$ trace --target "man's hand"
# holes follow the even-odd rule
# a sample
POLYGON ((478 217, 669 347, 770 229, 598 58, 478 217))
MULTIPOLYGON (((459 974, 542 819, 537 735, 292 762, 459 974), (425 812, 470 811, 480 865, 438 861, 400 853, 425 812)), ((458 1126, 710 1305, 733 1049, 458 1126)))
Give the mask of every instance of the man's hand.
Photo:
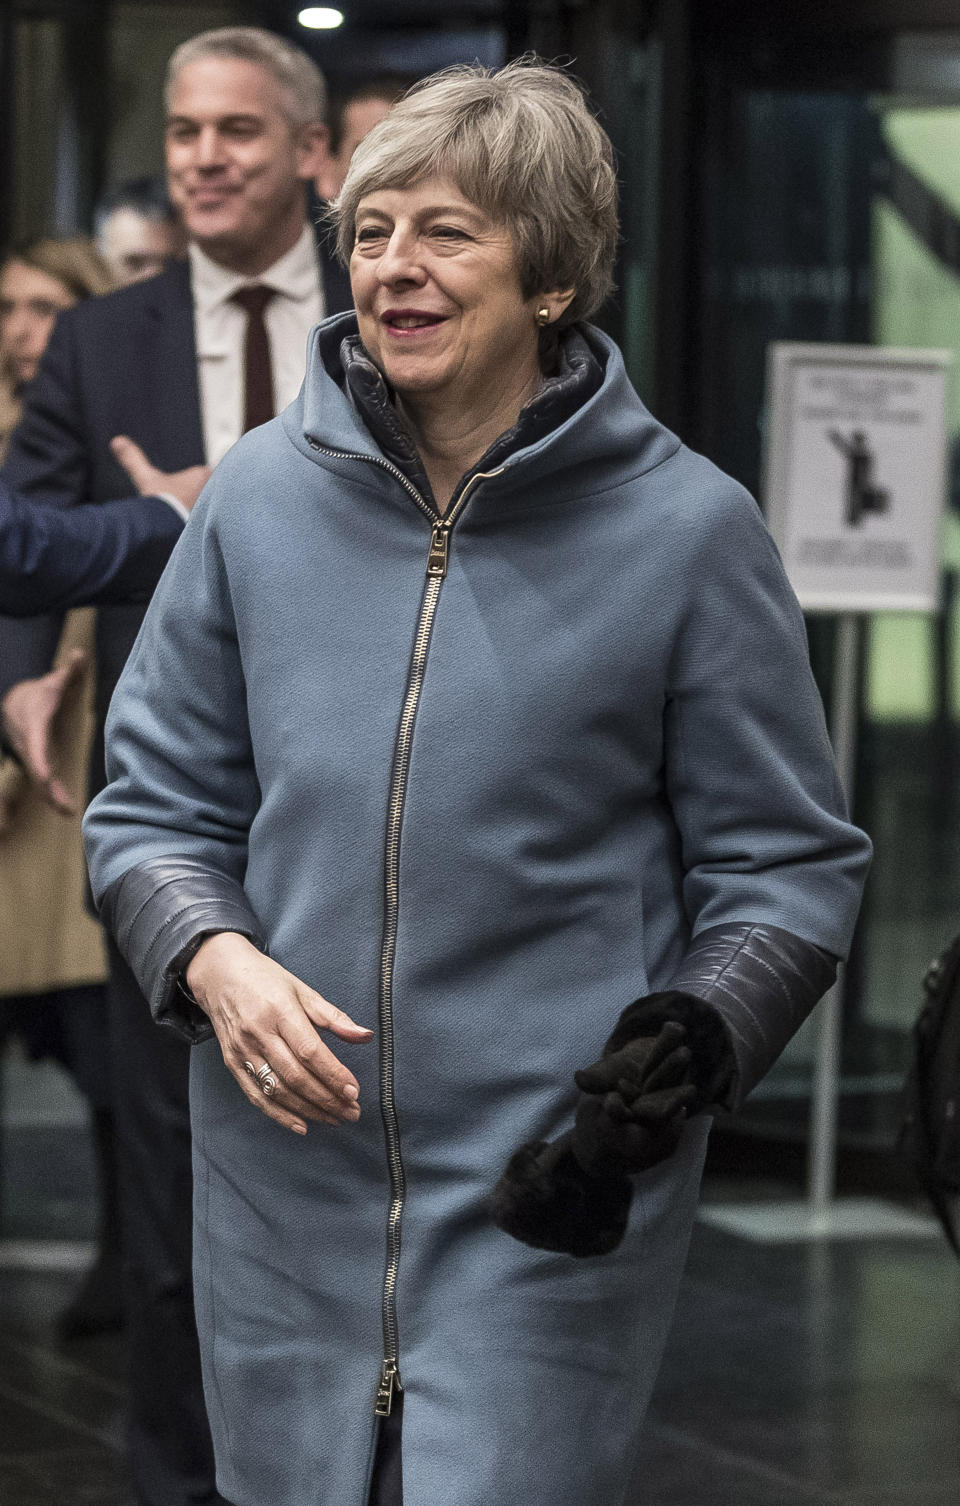
POLYGON ((212 468, 204 465, 197 465, 175 473, 165 473, 153 466, 141 448, 129 437, 122 435, 110 440, 110 447, 114 456, 127 473, 140 495, 172 494, 189 512, 193 507, 212 472, 212 468))
POLYGON ((239 933, 223 932, 211 936, 202 943, 186 969, 186 981, 195 1000, 211 1020, 226 1064, 250 1102, 281 1126, 306 1135, 308 1119, 334 1125, 354 1122, 360 1117, 359 1090, 356 1078, 325 1045, 318 1033, 317 1026, 353 1043, 370 1042, 373 1032, 361 1026, 281 966, 265 956, 239 933), (269 1097, 246 1068, 249 1062, 257 1072, 267 1065, 277 1081, 276 1091, 269 1097))
POLYGON ((52 764, 52 737, 55 721, 70 687, 82 680, 86 673, 87 657, 83 650, 74 649, 62 665, 41 677, 22 681, 11 687, 0 703, 0 715, 4 734, 29 776, 52 806, 66 815, 76 814, 77 803, 64 783, 57 777, 52 764))

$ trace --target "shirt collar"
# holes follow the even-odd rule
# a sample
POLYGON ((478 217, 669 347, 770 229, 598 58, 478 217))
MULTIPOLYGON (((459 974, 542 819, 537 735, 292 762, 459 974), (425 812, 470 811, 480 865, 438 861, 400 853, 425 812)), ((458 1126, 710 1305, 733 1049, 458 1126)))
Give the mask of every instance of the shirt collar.
POLYGON ((191 243, 189 249, 193 298, 199 312, 204 313, 226 302, 239 288, 253 284, 263 285, 294 301, 303 301, 316 294, 320 282, 315 241, 311 226, 305 225, 298 240, 291 249, 257 277, 238 275, 217 263, 195 244, 191 243))

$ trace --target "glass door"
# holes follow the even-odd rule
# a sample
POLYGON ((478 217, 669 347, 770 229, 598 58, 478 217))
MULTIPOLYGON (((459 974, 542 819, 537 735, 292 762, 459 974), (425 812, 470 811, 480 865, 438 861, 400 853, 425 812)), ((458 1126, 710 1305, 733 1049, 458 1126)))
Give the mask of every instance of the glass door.
MULTIPOLYGON (((883 47, 847 48, 846 70, 826 89, 792 77, 789 38, 758 67, 730 58, 706 65, 706 123, 698 164, 700 252, 695 296, 697 341, 690 363, 694 443, 758 494, 764 429, 764 375, 767 346, 774 340, 850 342, 953 350, 960 369, 960 34, 940 33, 895 36, 883 47)), ((926 964, 960 928, 960 732, 960 628, 956 584, 960 558, 960 380, 953 391, 952 480, 943 545, 943 605, 938 615, 883 613, 862 626, 859 750, 854 813, 875 840, 876 858, 849 973, 843 1051, 842 1144, 872 1150, 890 1148, 896 1135, 899 1095, 926 964)), ((751 1127, 796 1140, 805 1136, 815 1041, 813 1025, 801 1033, 746 1107, 751 1127)), ((828 700, 835 622, 821 616, 807 620, 815 671, 828 700)))

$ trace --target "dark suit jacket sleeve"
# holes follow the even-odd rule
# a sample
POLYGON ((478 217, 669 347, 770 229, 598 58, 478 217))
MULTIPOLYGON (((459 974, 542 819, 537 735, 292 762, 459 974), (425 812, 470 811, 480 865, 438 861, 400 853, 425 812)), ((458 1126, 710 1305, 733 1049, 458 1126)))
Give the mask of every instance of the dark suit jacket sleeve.
MULTIPOLYGON (((12 438, 2 473, 6 482, 28 498, 59 508, 70 508, 86 501, 91 493, 82 399, 77 375, 75 309, 60 315, 37 374, 27 392, 23 417, 12 438)), ((62 628, 62 611, 19 622, 0 616, 0 695, 20 680, 45 673, 51 664, 62 628)))
POLYGON ((168 503, 157 497, 87 505, 69 509, 33 504, 14 494, 0 480, 0 610, 14 617, 80 605, 148 599, 183 528, 182 521, 168 503))

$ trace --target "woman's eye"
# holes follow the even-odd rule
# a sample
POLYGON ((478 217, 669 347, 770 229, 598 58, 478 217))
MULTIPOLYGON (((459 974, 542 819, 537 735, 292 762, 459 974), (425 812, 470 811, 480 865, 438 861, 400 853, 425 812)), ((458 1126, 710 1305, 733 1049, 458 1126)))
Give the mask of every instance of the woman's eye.
POLYGON ((455 226, 441 225, 433 227, 432 234, 436 237, 448 240, 458 240, 467 238, 465 231, 455 226))
POLYGON ((382 228, 376 227, 366 227, 356 231, 356 244, 372 242, 384 238, 385 232, 382 228))

